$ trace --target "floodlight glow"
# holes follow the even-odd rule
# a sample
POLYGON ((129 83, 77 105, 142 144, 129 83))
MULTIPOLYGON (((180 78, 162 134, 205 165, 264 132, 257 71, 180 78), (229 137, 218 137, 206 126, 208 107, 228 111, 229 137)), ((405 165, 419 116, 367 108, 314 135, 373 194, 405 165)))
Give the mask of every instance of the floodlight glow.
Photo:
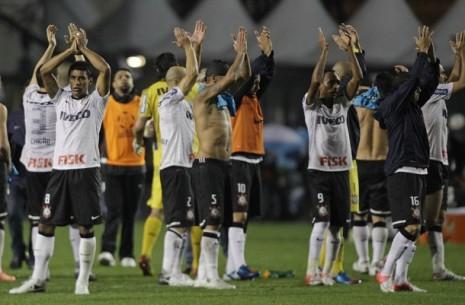
POLYGON ((129 67, 132 68, 140 68, 146 65, 146 60, 145 56, 141 55, 136 55, 134 56, 129 56, 126 58, 126 62, 129 67))

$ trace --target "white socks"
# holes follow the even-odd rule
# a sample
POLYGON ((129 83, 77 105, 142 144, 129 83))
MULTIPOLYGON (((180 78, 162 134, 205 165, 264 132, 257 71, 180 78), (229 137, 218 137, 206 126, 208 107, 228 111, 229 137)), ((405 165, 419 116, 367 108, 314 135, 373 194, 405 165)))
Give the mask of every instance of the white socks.
POLYGON ((241 266, 246 265, 245 258, 245 240, 246 240, 243 227, 230 227, 228 230, 228 249, 227 266, 226 271, 228 274, 234 271, 237 271, 241 266))
POLYGON ((376 263, 382 260, 384 256, 385 248, 388 236, 388 230, 384 223, 384 226, 378 225, 380 226, 374 226, 372 230, 372 245, 373 249, 372 258, 372 264, 376 263))
POLYGON ((95 256, 96 240, 95 236, 87 238, 80 237, 79 254, 79 267, 80 265, 78 280, 77 278, 77 283, 82 283, 80 284, 88 285, 89 277, 93 264, 95 256))
POLYGON ((204 256, 204 260, 205 264, 207 279, 210 280, 219 280, 218 269, 219 242, 219 232, 214 231, 210 231, 204 230, 201 241, 201 256, 204 256))
POLYGON ((329 231, 327 235, 326 248, 326 253, 324 265, 323 270, 323 274, 329 274, 333 265, 335 259, 339 248, 340 242, 339 236, 338 231, 339 233, 339 228, 337 227, 330 227, 329 231))
POLYGON ((170 277, 170 276, 178 271, 180 272, 180 261, 182 252, 183 239, 181 234, 171 229, 168 229, 165 234, 164 243, 164 249, 162 265, 162 271, 163 275, 170 277), (178 268, 179 270, 174 270, 178 268))
POLYGON ((36 238, 36 243, 34 249, 34 254, 35 260, 32 278, 36 281, 42 282, 46 280, 48 267, 48 263, 53 254, 54 250, 54 245, 55 237, 45 236, 39 233, 36 238))
POLYGON ((416 249, 415 243, 413 241, 409 241, 407 248, 402 255, 397 261, 396 264, 395 278, 394 280, 395 284, 400 284, 407 283, 407 278, 408 268, 413 259, 416 249))
POLYGON ((433 273, 437 273, 440 272, 445 269, 444 256, 444 245, 443 236, 442 232, 434 231, 427 231, 428 237, 428 243, 431 251, 432 257, 432 259, 433 273))
POLYGON ((398 231, 392 242, 391 247, 387 256, 385 264, 383 269, 382 274, 389 277, 392 273, 396 262, 404 253, 412 242, 399 232, 398 231))
POLYGON ((313 224, 313 228, 310 236, 309 243, 309 252, 307 264, 307 274, 313 274, 317 273, 318 269, 319 261, 319 257, 323 241, 324 241, 324 235, 326 230, 329 226, 329 222, 317 222, 313 224))
POLYGON ((368 263, 369 259, 368 254, 368 226, 367 226, 365 221, 359 221, 359 223, 357 226, 357 221, 354 222, 353 231, 353 237, 357 254, 358 256, 358 262, 363 263, 368 263))
POLYGON ((38 232, 38 225, 33 225, 31 229, 31 235, 32 249, 34 250, 36 247, 38 232))
POLYGON ((79 250, 80 248, 80 241, 81 237, 80 236, 79 229, 71 226, 69 226, 69 238, 71 245, 74 259, 75 265, 78 265, 80 260, 79 250))
POLYGON ((205 281, 207 280, 206 267, 205 256, 203 252, 201 251, 199 259, 199 262, 197 274, 197 281, 205 281))

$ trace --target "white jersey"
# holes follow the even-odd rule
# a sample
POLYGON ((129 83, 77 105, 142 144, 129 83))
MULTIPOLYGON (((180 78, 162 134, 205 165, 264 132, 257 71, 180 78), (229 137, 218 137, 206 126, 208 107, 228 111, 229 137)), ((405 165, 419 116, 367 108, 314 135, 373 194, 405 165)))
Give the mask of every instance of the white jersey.
POLYGON ((96 167, 100 167, 99 144, 99 133, 101 128, 106 101, 108 96, 101 97, 97 90, 81 99, 73 99, 71 92, 60 89, 56 96, 56 112, 57 116, 56 133, 56 143, 54 153, 53 168, 60 170, 79 169, 96 167))
POLYGON ((192 167, 193 157, 192 145, 194 136, 195 129, 192 111, 192 105, 186 101, 183 92, 177 87, 170 90, 160 98, 158 110, 159 116, 159 122, 162 144, 162 157, 160 170, 171 166, 192 167))
POLYGON ((335 103, 331 109, 322 104, 313 104, 309 105, 306 103, 307 93, 302 100, 306 124, 309 135, 309 160, 308 169, 332 172, 349 170, 352 165, 352 161, 350 141, 347 123, 347 116, 349 107, 349 103, 335 103))
POLYGON ((37 91, 41 88, 36 84, 32 84, 26 87, 23 97, 23 102, 25 122, 25 144, 22 151, 20 160, 29 172, 48 172, 52 170, 52 165, 55 142, 56 114, 55 101, 50 98, 47 93, 41 93, 37 91))
POLYGON ((448 165, 448 160, 447 143, 448 135, 447 120, 448 114, 446 104, 446 100, 450 99, 453 89, 453 83, 449 83, 445 84, 439 84, 434 93, 427 102, 423 105, 422 110, 425 124, 427 131, 430 148, 430 159, 433 160, 438 161, 445 165, 448 165))

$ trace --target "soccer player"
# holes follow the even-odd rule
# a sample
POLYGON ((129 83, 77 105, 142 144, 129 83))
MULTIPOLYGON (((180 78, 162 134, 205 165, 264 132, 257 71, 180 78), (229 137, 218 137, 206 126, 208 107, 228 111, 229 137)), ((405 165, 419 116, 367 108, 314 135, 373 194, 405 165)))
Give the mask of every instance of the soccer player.
POLYGON ((353 230, 353 236, 358 259, 353 264, 353 269, 358 272, 368 273, 373 276, 382 269, 385 247, 388 235, 385 218, 390 215, 390 211, 387 194, 386 179, 384 172, 384 166, 388 148, 387 132, 379 126, 379 122, 374 119, 373 114, 379 107, 379 99, 384 97, 391 91, 392 77, 390 73, 383 72, 376 76, 373 87, 355 98, 353 103, 356 108, 361 127, 360 140, 357 152, 357 161, 360 184, 360 207, 358 212, 354 213, 353 230), (373 226, 371 233, 372 245, 373 250, 371 263, 369 262, 368 243, 368 214, 371 215, 373 226))
POLYGON ((465 88, 465 31, 456 35, 456 41, 452 43, 452 47, 455 54, 455 60, 453 69, 449 78, 447 76, 442 66, 440 66, 440 83, 431 97, 423 106, 422 109, 430 146, 430 161, 428 169, 426 192, 426 198, 423 211, 424 223, 428 236, 428 240, 432 256, 433 274, 433 280, 465 280, 465 276, 460 276, 447 269, 444 262, 444 246, 442 230, 442 222, 444 218, 444 211, 447 206, 445 192, 447 192, 448 166, 447 141, 448 137, 446 101, 450 99, 451 95, 465 88))
POLYGON ((75 294, 80 295, 89 294, 88 284, 95 253, 96 242, 92 226, 102 221, 99 204, 100 180, 99 172, 100 160, 98 145, 99 133, 103 118, 104 109, 110 86, 110 68, 103 58, 87 47, 87 38, 85 32, 81 29, 74 35, 71 46, 45 63, 40 69, 41 76, 48 94, 56 103, 57 122, 56 127, 56 142, 53 161, 53 169, 44 198, 35 251, 35 263, 32 277, 19 287, 10 290, 11 295, 45 290, 45 279, 48 262, 53 254, 55 226, 78 223, 81 238, 79 251, 80 259, 80 268, 75 287, 75 294), (70 92, 60 89, 51 73, 59 65, 70 56, 81 52, 90 64, 99 72, 96 84, 96 88, 92 93, 88 92, 91 73, 87 62, 77 62, 71 65, 69 72, 70 92))
POLYGON ((134 223, 137 206, 143 191, 145 167, 144 154, 137 154, 133 149, 133 136, 132 129, 137 118, 140 105, 140 97, 134 93, 134 86, 133 75, 129 70, 119 68, 114 75, 112 83, 113 91, 108 100, 103 119, 104 145, 105 154, 102 171, 105 176, 105 190, 104 195, 107 212, 103 234, 101 252, 98 257, 99 263, 107 263, 112 267, 114 260, 113 255, 115 251, 118 228, 121 222, 121 239, 119 247, 119 255, 121 266, 126 267, 137 267, 133 252, 134 244, 134 223))
POLYGON ((190 38, 182 28, 175 28, 174 33, 177 45, 185 50, 186 56, 186 67, 171 67, 166 74, 166 79, 168 86, 168 92, 160 98, 158 110, 163 153, 160 168, 160 175, 163 193, 164 212, 167 229, 164 241, 164 249, 162 269, 162 276, 167 279, 169 286, 192 286, 193 282, 187 275, 181 272, 181 259, 184 240, 187 229, 192 226, 194 219, 193 194, 191 184, 190 170, 192 166, 193 156, 192 146, 195 130, 192 111, 192 105, 184 99, 195 83, 198 73, 198 65, 195 52, 190 39, 198 39, 197 35, 190 38))
MULTIPOLYGON (((352 162, 352 166, 349 172, 349 185, 351 202, 350 207, 350 212, 357 212, 359 208, 359 187, 357 163, 355 159, 360 137, 360 127, 357 114, 355 108, 352 104, 348 110, 347 119, 347 123, 351 148, 352 162)), ((354 45, 355 49, 353 50, 362 71, 364 79, 367 73, 365 58, 365 52, 361 47, 357 31, 352 25, 340 24, 338 34, 333 34, 332 38, 341 50, 346 51, 349 45, 348 41, 349 37, 355 41, 354 45)), ((348 285, 357 284, 361 283, 361 280, 351 278, 344 270, 344 262, 345 240, 348 236, 350 223, 339 230, 342 236, 334 263, 330 273, 336 282, 348 285)), ((339 89, 343 95, 347 83, 351 78, 351 64, 347 61, 338 61, 332 68, 340 80, 339 89)), ((326 248, 323 244, 320 254, 320 267, 324 267, 324 258, 326 255, 326 248)))
MULTIPOLYGON (((3 104, 0 104, 0 282, 12 282, 16 280, 15 277, 10 275, 3 271, 2 267, 4 246, 5 244, 5 235, 4 222, 7 216, 6 204, 6 200, 7 178, 8 172, 11 165, 11 157, 10 146, 8 141, 7 130, 7 118, 8 114, 7 109, 3 104)), ((1 85, 1 79, 0 81, 0 87, 1 85)))
POLYGON ((167 92, 168 88, 165 79, 166 73, 170 67, 178 65, 175 56, 171 53, 161 53, 155 60, 156 73, 159 80, 143 91, 141 96, 140 109, 140 113, 133 130, 134 136, 134 143, 136 152, 140 153, 144 144, 143 137, 147 121, 153 119, 153 126, 155 133, 155 142, 153 152, 153 175, 151 196, 147 203, 151 210, 150 214, 147 218, 144 225, 140 259, 139 264, 144 276, 151 276, 152 274, 150 262, 153 248, 158 238, 162 225, 163 210, 162 199, 162 192, 160 178, 160 165, 162 153, 161 148, 161 139, 159 127, 158 106, 159 97, 167 92))
POLYGON ((384 171, 387 176, 387 182, 388 198, 391 210, 394 227, 398 229, 392 243, 383 268, 376 276, 382 292, 409 291, 424 292, 424 290, 414 286, 407 279, 408 267, 414 256, 416 248, 415 242, 420 232, 421 216, 421 210, 424 200, 427 172, 429 160, 429 147, 427 133, 421 109, 435 91, 439 80, 439 64, 435 57, 432 41, 432 33, 426 25, 418 28, 418 37, 415 38, 417 53, 416 61, 410 73, 399 73, 394 80, 394 91, 379 102, 380 106, 374 113, 375 118, 380 124, 381 128, 387 129, 388 137, 388 152, 385 163, 384 171), (390 281, 394 267, 396 268, 394 282, 390 281))
POLYGON ((229 161, 231 153, 231 139, 232 133, 230 116, 235 114, 234 100, 230 94, 226 92, 233 84, 239 86, 251 76, 250 65, 247 52, 246 30, 241 27, 233 44, 236 54, 234 61, 230 67, 225 63, 216 59, 207 69, 207 82, 193 101, 193 108, 196 130, 199 140, 199 147, 198 158, 194 163, 194 179, 199 215, 199 224, 204 229, 201 241, 201 253, 199 271, 196 286, 214 289, 235 289, 234 285, 227 284, 218 276, 219 231, 222 224, 226 221, 232 221, 232 216, 230 212, 230 199, 229 161), (204 266, 206 279, 200 276, 200 271, 204 266))
POLYGON ((328 45, 321 29, 319 29, 319 43, 321 50, 321 54, 313 72, 310 86, 302 101, 306 124, 310 136, 309 147, 309 171, 311 195, 311 200, 315 211, 309 245, 308 265, 305 280, 305 285, 312 286, 323 284, 330 286, 335 283, 330 273, 339 245, 339 230, 350 221, 350 203, 349 180, 348 172, 352 165, 351 148, 348 129, 346 122, 350 101, 356 93, 363 75, 355 53, 355 41, 348 36, 346 48, 351 66, 352 74, 344 89, 339 88, 340 80, 334 72, 324 72, 328 51, 328 45), (321 275, 318 269, 319 257, 324 235, 328 228, 325 263, 321 275))
POLYGON ((232 119, 232 144, 231 191, 233 207, 233 222, 228 231, 228 252, 225 279, 252 279, 258 277, 259 273, 250 269, 247 265, 245 259, 246 228, 249 216, 260 215, 261 197, 261 164, 265 152, 263 134, 263 115, 259 100, 265 91, 273 76, 275 63, 269 28, 263 27, 260 32, 256 32, 256 37, 261 53, 252 63, 252 76, 234 95, 237 112, 232 119))

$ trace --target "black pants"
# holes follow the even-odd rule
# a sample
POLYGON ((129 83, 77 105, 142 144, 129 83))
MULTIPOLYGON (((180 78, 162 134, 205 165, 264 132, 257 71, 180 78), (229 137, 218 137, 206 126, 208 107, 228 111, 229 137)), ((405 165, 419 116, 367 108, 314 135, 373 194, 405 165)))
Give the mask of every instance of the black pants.
POLYGON ((134 243, 134 229, 135 215, 140 197, 143 193, 144 178, 144 174, 139 174, 115 175, 107 174, 105 177, 105 189, 104 196, 105 204, 107 208, 107 212, 102 240, 102 252, 107 252, 114 253, 116 249, 116 239, 120 222, 122 223, 121 240, 119 254, 119 258, 130 257, 134 257, 133 253, 134 243))
MULTIPOLYGON (((9 187, 9 192, 6 197, 8 216, 8 223, 11 239, 11 248, 14 256, 22 258, 28 250, 23 238, 23 221, 26 217, 26 200, 27 202, 25 178, 14 177, 9 187)), ((29 251, 31 255, 33 251, 29 251)), ((30 234, 26 235, 30 237, 30 234)))

